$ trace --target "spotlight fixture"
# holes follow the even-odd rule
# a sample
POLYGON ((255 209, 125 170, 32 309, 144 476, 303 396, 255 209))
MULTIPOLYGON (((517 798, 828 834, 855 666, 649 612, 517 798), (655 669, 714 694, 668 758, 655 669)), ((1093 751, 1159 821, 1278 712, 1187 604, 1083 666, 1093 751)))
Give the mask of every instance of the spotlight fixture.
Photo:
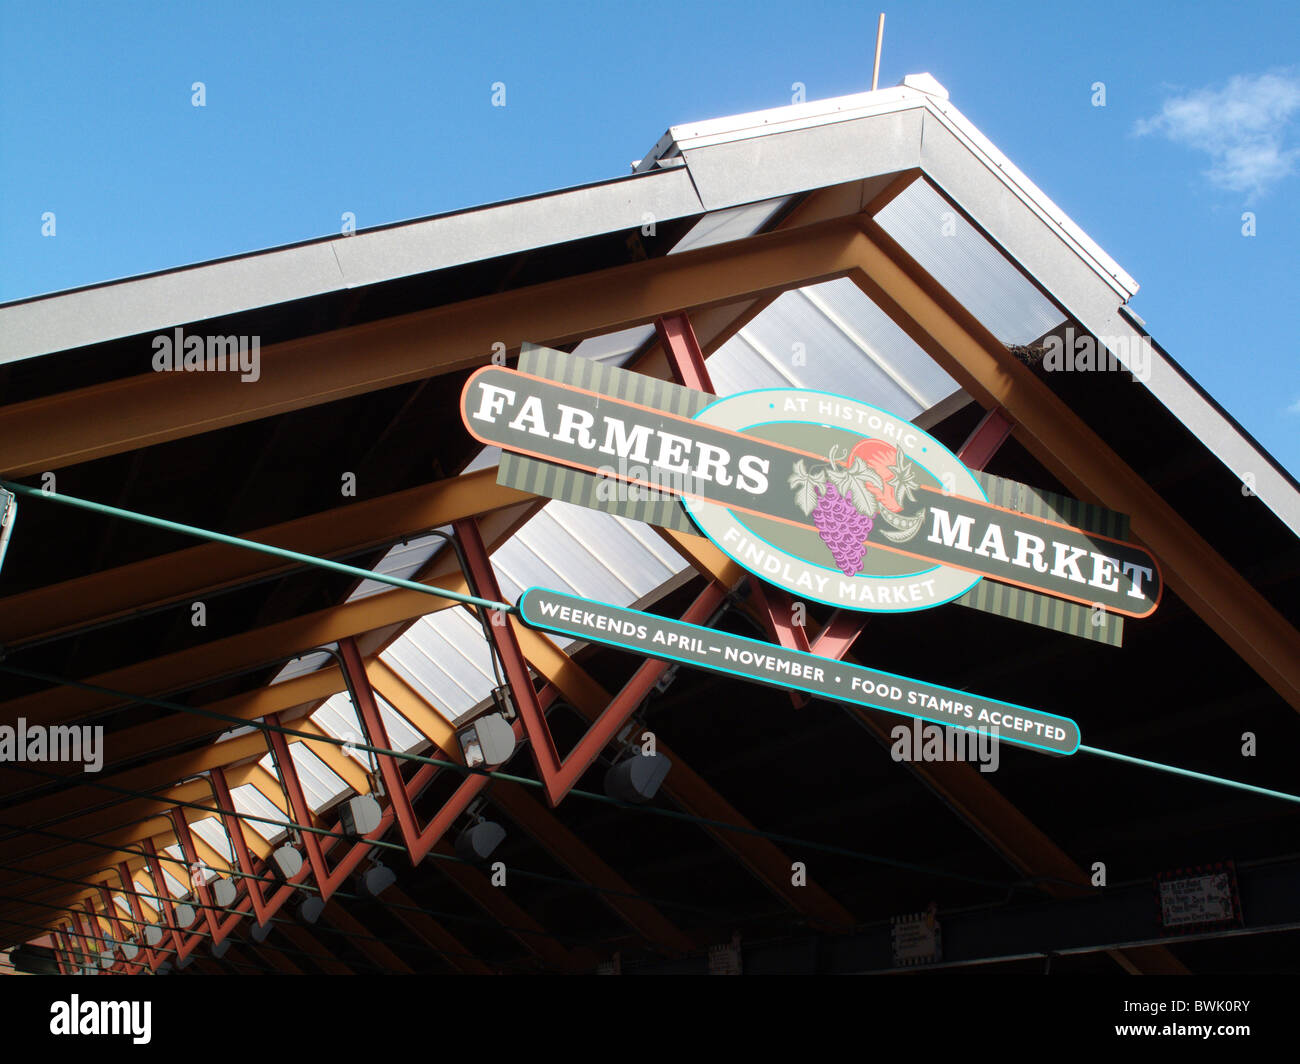
POLYGON ((266 861, 266 870, 271 877, 281 883, 293 878, 301 871, 303 864, 303 858, 299 851, 292 845, 286 844, 279 847, 269 855, 266 861))
POLYGON ((273 927, 273 924, 269 921, 264 924, 256 921, 250 929, 250 936, 256 943, 264 943, 273 927))
POLYGON ((502 713, 493 712, 482 715, 456 733, 457 738, 466 766, 472 768, 494 769, 508 761, 515 749, 516 741, 513 729, 502 713))
POLYGON ((393 870, 377 862, 362 876, 362 887, 366 894, 377 898, 381 893, 395 882, 397 878, 393 870))
MULTIPOLYGON (((188 928, 194 923, 197 918, 197 913, 194 907, 187 903, 189 902, 183 899, 175 907, 174 909, 177 928, 183 930, 188 928)), ((188 898, 189 894, 184 897, 188 898)))
POLYGON ((156 924, 150 924, 145 927, 144 934, 144 939, 147 946, 151 948, 159 946, 163 940, 164 934, 163 928, 156 924))
POLYGON ((299 915, 303 921, 309 924, 315 924, 324 909, 325 903, 318 895, 313 895, 303 901, 299 909, 299 915))
POLYGON ((173 967, 172 963, 169 960, 159 965, 156 971, 156 975, 167 975, 171 974, 173 967))
POLYGON ((215 880, 211 887, 215 904, 221 908, 228 908, 233 905, 237 896, 237 887, 233 879, 226 877, 222 877, 215 880))
POLYGON ((378 828, 382 818, 382 810, 377 800, 370 794, 356 796, 343 803, 339 808, 339 812, 342 830, 344 834, 355 837, 363 837, 370 834, 378 828))
POLYGON ((124 959, 129 962, 134 961, 138 955, 139 949, 133 940, 125 940, 120 946, 124 959))
POLYGON ((630 755, 617 762, 606 772, 604 786, 607 795, 620 800, 639 804, 647 802, 653 798, 671 768, 671 760, 662 754, 643 754, 638 746, 630 755))
POLYGON ((212 945, 211 950, 212 956, 217 959, 222 959, 230 947, 230 939, 226 938, 221 941, 212 945))
POLYGON ((506 836, 506 831, 500 824, 479 818, 460 833, 455 844, 455 850, 458 856, 464 860, 476 863, 485 862, 506 836))

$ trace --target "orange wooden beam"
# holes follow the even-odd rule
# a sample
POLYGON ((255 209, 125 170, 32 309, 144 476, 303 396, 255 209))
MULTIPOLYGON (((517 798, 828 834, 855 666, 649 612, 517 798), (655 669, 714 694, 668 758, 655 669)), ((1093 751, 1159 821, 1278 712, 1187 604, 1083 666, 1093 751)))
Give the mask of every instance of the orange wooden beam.
POLYGON ((1015 423, 1014 436, 1075 495, 1129 516, 1132 536, 1147 546, 1159 559, 1167 584, 1291 706, 1300 712, 1300 633, 1230 564, 1041 379, 1012 356, 997 339, 932 280, 877 224, 865 220, 854 252, 859 268, 850 275, 856 284, 976 399, 989 408, 1001 406, 1015 423))
MULTIPOLYGON (((109 621, 152 606, 187 601, 210 592, 292 569, 293 564, 256 552, 213 542, 195 546, 0 599, 0 645, 40 638, 80 626, 109 621)), ((265 528, 239 533, 244 538, 321 557, 345 554, 384 543, 398 536, 438 527, 460 518, 472 516, 531 501, 531 495, 497 484, 495 467, 437 481, 374 499, 365 499, 265 528)))
POLYGON ((842 275, 849 267, 842 257, 848 232, 842 222, 835 221, 754 237, 744 242, 705 248, 471 299, 456 304, 268 346, 261 351, 261 379, 251 387, 232 374, 169 374, 151 373, 14 404, 0 410, 0 473, 13 479, 487 363, 497 341, 515 350, 527 339, 556 346, 591 335, 618 331, 685 307, 714 305, 842 275), (130 418, 105 416, 108 409, 131 411, 130 418))

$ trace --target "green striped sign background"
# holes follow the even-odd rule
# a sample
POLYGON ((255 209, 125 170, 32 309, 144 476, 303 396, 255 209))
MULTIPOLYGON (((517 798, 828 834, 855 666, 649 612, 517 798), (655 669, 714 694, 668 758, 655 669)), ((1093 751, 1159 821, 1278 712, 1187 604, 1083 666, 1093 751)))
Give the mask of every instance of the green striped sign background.
MULTIPOLYGON (((1118 647, 1122 644, 1123 617, 1109 612, 1095 614, 1091 607, 986 579, 954 601, 960 605, 1118 647)), ((1036 489, 1018 482, 976 471, 972 471, 993 504, 1033 516, 1040 517, 1119 539, 1128 539, 1129 523, 1126 516, 1061 495, 1036 489)))
MULTIPOLYGON (((629 488, 640 491, 636 486, 503 451, 499 466, 498 483, 544 497, 549 497, 680 532, 699 534, 677 497, 660 501, 621 497, 629 488)), ((518 370, 533 374, 691 418, 715 398, 669 382, 608 367, 582 357, 527 343, 522 346, 518 370)))
MULTIPOLYGON (((678 499, 649 500, 620 497, 630 486, 625 483, 503 451, 499 466, 498 483, 544 497, 554 498, 629 519, 690 534, 699 533, 678 499)), ((518 370, 692 418, 715 398, 669 382, 608 367, 595 361, 526 342, 521 349, 518 370)), ((960 605, 1115 646, 1121 646, 1124 618, 1110 613, 1100 614, 1096 625, 1091 607, 984 579, 971 590, 954 601, 960 605)), ((1121 539, 1128 539, 1128 518, 1108 510, 1010 480, 972 471, 993 504, 1121 539)))

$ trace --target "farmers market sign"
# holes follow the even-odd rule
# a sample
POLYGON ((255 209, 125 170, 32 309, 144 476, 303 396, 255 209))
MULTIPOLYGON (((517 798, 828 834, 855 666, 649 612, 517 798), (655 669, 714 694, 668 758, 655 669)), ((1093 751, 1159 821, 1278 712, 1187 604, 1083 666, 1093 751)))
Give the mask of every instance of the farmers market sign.
POLYGON ((1132 617, 1148 616, 1158 605, 1162 583, 1156 560, 1134 544, 992 505, 969 470, 942 444, 909 422, 858 400, 802 389, 759 389, 707 403, 688 414, 537 375, 490 365, 471 375, 461 395, 462 417, 470 433, 482 442, 529 458, 597 475, 614 490, 680 498, 699 530, 741 566, 797 596, 855 610, 901 612, 941 605, 967 592, 984 577, 1132 617))

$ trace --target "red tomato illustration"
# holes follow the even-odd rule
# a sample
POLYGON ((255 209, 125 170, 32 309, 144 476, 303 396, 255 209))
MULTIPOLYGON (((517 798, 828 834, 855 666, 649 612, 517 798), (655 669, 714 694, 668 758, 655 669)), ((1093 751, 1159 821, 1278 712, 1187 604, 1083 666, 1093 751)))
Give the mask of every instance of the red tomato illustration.
POLYGON ((902 508, 895 497, 892 482, 895 474, 888 468, 898 460, 895 446, 884 441, 872 438, 863 440, 854 447, 846 459, 846 464, 851 467, 855 459, 861 458, 864 463, 881 477, 883 489, 877 489, 873 484, 867 483, 867 490, 876 497, 883 508, 895 513, 900 512, 902 508))

